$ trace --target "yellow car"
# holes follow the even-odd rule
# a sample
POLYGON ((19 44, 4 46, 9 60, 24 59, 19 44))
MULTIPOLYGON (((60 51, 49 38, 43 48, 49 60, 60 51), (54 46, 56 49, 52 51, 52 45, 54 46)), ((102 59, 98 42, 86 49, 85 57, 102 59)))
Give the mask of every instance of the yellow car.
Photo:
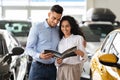
POLYGON ((108 34, 104 40, 101 45, 96 52, 92 58, 90 62, 90 77, 91 79, 89 80, 120 80, 120 29, 117 29, 113 31, 108 34))

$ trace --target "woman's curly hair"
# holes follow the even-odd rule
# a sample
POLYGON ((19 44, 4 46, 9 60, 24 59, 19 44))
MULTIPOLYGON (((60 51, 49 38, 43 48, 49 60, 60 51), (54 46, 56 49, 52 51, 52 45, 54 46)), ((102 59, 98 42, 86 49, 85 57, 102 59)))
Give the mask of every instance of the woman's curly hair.
POLYGON ((63 21, 67 20, 69 23, 71 27, 71 34, 78 35, 84 36, 83 37, 85 40, 85 37, 79 26, 79 25, 75 19, 74 18, 74 17, 67 15, 65 16, 63 16, 61 20, 59 25, 59 29, 60 39, 64 36, 63 32, 61 30, 61 25, 63 21))

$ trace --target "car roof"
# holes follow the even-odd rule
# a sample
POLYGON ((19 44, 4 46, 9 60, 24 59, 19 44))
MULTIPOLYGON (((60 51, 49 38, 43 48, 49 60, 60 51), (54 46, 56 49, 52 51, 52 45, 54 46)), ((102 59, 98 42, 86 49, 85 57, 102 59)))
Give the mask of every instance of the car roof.
POLYGON ((114 32, 120 32, 120 28, 119 28, 112 30, 108 35, 114 32))
MULTIPOLYGON (((0 34, 3 35, 4 39, 5 37, 6 42, 9 42, 7 40, 9 37, 10 34, 13 38, 14 37, 14 39, 15 39, 17 43, 20 43, 18 41, 11 32, 8 31, 4 29, 0 29, 0 34)), ((21 44, 18 44, 18 46, 19 45, 21 44)))
POLYGON ((8 33, 8 31, 4 29, 0 29, 0 34, 8 33))
POLYGON ((113 31, 120 31, 120 28, 116 29, 113 31))

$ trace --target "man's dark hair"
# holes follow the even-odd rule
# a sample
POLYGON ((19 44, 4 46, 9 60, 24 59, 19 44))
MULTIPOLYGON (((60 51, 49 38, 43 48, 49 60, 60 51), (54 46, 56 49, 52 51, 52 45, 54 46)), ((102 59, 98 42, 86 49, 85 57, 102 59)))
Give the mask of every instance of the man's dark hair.
POLYGON ((51 11, 61 14, 62 14, 63 10, 63 9, 64 8, 59 5, 54 5, 51 7, 51 11))

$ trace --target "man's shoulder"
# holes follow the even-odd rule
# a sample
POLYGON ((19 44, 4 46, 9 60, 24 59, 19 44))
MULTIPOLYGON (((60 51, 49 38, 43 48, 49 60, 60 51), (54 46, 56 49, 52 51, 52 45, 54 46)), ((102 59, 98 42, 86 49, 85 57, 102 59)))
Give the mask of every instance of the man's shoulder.
POLYGON ((43 25, 45 21, 34 21, 33 24, 38 25, 43 25))
POLYGON ((34 23, 33 21, 33 26, 37 28, 40 27, 38 28, 43 27, 45 26, 45 21, 35 21, 34 23))

